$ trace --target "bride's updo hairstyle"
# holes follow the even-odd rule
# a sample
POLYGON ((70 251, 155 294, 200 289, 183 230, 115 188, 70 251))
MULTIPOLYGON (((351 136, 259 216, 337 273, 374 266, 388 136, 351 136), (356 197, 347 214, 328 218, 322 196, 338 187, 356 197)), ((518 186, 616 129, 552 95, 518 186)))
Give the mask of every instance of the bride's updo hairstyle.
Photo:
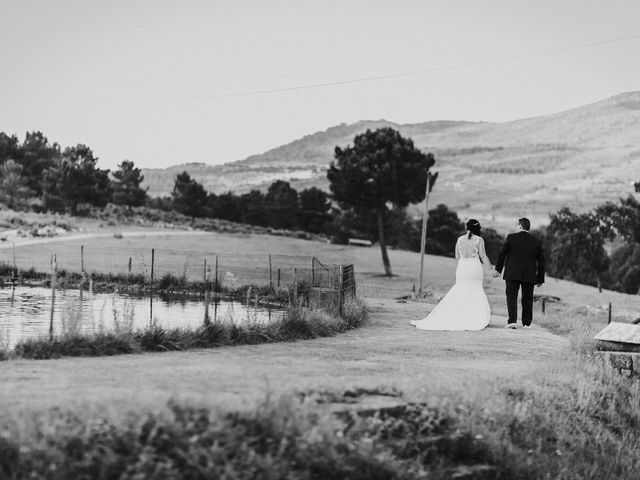
POLYGON ((470 239, 472 235, 478 235, 479 237, 481 230, 481 226, 479 222, 475 219, 470 219, 466 224, 466 228, 468 231, 468 238, 470 239))

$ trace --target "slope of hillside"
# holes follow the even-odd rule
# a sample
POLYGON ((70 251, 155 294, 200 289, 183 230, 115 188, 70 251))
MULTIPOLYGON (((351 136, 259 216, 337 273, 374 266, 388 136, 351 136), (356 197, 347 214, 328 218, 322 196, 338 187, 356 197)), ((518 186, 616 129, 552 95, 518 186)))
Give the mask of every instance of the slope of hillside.
POLYGON ((621 94, 598 102, 559 113, 501 123, 439 121, 402 125, 383 120, 343 124, 307 136, 259 155, 225 165, 187 164, 160 170, 144 169, 145 181, 151 195, 166 195, 171 191, 174 176, 185 169, 211 192, 219 193, 229 190, 240 193, 256 188, 264 189, 275 179, 288 179, 296 189, 314 185, 327 188, 325 173, 336 145, 345 146, 353 141, 353 136, 366 130, 389 126, 412 138, 418 148, 435 153, 440 177, 432 198, 434 203, 445 203, 465 216, 475 216, 497 226, 517 215, 525 215, 544 223, 548 214, 567 204, 577 210, 585 210, 606 200, 613 200, 631 191, 633 181, 640 179, 640 91, 621 94))

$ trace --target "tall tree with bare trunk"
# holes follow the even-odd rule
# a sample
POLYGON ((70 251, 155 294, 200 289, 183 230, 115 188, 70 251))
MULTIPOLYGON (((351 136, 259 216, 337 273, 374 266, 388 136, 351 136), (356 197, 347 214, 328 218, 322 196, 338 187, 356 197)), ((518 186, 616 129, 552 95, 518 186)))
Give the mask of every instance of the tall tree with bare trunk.
POLYGON ((390 205, 404 207, 411 203, 417 203, 425 199, 425 186, 430 168, 436 163, 432 153, 424 153, 415 147, 411 139, 402 137, 399 132, 391 128, 382 128, 374 131, 369 130, 355 137, 353 146, 335 147, 335 161, 331 162, 327 174, 333 198, 342 208, 366 208, 375 210, 377 218, 379 242, 386 276, 391 276, 392 272, 385 241, 384 220, 390 205))

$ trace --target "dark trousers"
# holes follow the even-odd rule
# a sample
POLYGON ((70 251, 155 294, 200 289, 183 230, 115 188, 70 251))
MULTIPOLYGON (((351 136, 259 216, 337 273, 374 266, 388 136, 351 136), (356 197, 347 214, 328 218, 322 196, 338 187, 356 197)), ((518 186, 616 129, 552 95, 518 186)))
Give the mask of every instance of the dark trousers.
POLYGON ((530 325, 532 321, 533 311, 533 298, 534 284, 515 280, 506 280, 506 291, 508 314, 508 324, 515 324, 517 319, 517 304, 518 292, 521 287, 522 290, 521 302, 522 306, 522 325, 530 325))

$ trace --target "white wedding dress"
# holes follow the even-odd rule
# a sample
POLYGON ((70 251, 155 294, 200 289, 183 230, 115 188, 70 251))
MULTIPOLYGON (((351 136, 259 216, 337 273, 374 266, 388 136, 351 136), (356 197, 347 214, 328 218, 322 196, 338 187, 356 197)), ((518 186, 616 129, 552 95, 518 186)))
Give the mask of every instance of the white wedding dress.
POLYGON ((456 273, 456 282, 426 318, 409 322, 420 330, 448 330, 452 331, 471 330, 481 330, 489 324, 490 316, 490 307, 483 286, 483 265, 480 261, 480 257, 486 266, 492 265, 485 253, 484 242, 481 237, 473 235, 469 239, 467 234, 457 239, 455 252, 458 263, 456 273))

